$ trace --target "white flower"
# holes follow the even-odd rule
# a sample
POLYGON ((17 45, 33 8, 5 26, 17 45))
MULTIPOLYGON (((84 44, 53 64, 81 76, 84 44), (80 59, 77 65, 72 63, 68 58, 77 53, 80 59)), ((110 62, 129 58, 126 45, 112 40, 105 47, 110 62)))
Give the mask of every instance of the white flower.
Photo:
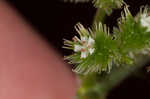
POLYGON ((90 36, 88 40, 88 45, 93 45, 95 42, 90 36))
POLYGON ((81 41, 84 42, 86 42, 88 39, 88 37, 81 37, 81 41))
POLYGON ((94 48, 90 48, 89 51, 90 55, 91 54, 93 53, 95 49, 94 48))
POLYGON ((148 14, 144 14, 142 15, 141 16, 141 22, 142 26, 147 27, 148 30, 146 31, 150 31, 150 16, 146 15, 148 14))
POLYGON ((74 45, 74 51, 77 52, 81 50, 82 48, 82 46, 80 45, 74 45))
POLYGON ((86 50, 85 52, 81 52, 81 58, 86 58, 88 56, 88 52, 86 50))
POLYGON ((90 53, 90 56, 93 52, 94 54, 94 49, 95 51, 94 46, 95 41, 90 37, 88 37, 84 36, 86 37, 81 37, 81 39, 80 44, 75 44, 74 47, 74 51, 77 52, 81 52, 81 58, 86 58, 90 53))

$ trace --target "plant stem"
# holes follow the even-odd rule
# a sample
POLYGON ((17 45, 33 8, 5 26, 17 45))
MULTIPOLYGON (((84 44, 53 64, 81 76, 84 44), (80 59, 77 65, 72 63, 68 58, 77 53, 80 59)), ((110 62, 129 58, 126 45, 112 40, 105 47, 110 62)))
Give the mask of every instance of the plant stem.
POLYGON ((105 13, 104 9, 100 8, 98 8, 95 15, 93 22, 93 24, 96 23, 102 22, 103 24, 104 20, 105 16, 106 16, 106 11, 105 13))

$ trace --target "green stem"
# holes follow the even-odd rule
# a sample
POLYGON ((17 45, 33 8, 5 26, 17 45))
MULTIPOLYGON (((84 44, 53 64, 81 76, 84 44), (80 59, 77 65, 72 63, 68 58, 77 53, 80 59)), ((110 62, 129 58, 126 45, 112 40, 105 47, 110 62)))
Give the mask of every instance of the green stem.
POLYGON ((94 19, 93 24, 96 23, 102 22, 103 24, 104 20, 105 16, 106 16, 106 11, 105 13, 104 9, 100 8, 98 8, 95 15, 94 19))

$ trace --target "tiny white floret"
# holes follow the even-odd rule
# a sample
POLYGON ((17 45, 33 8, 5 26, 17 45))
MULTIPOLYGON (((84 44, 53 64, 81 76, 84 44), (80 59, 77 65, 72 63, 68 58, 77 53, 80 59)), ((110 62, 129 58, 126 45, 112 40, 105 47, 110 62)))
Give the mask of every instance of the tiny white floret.
POLYGON ((81 50, 82 48, 82 46, 80 45, 74 45, 74 51, 77 52, 81 50))
POLYGON ((89 39, 86 37, 81 37, 81 41, 87 41, 89 39))
POLYGON ((150 16, 146 15, 148 14, 145 14, 141 15, 141 24, 143 27, 147 27, 147 31, 150 31, 150 16))
POLYGON ((86 58, 90 53, 90 55, 94 53, 95 50, 94 47, 95 42, 94 39, 93 39, 89 36, 90 37, 84 36, 80 38, 82 39, 81 40, 80 44, 75 44, 74 47, 74 51, 77 52, 81 52, 81 58, 86 58))
POLYGON ((88 56, 88 52, 86 50, 85 52, 81 52, 81 58, 86 58, 88 56))
POLYGON ((88 45, 93 45, 95 42, 90 36, 88 40, 88 45))
POLYGON ((93 54, 95 49, 94 48, 90 48, 89 51, 90 54, 93 54))

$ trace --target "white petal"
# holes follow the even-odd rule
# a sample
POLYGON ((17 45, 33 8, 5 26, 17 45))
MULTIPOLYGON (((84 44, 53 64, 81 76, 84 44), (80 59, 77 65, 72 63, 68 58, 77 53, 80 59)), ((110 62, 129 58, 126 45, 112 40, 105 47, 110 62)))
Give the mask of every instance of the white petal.
POLYGON ((145 27, 149 26, 149 22, 147 20, 143 19, 141 19, 141 22, 142 26, 147 26, 145 27))
POLYGON ((86 58, 88 54, 88 52, 81 52, 81 58, 86 58))
POLYGON ((147 14, 143 14, 142 13, 141 18, 143 18, 147 17, 147 14))
POLYGON ((86 37, 81 37, 81 41, 87 41, 89 39, 86 37))
POLYGON ((147 27, 147 31, 150 31, 150 21, 149 23, 145 21, 141 21, 141 23, 143 27, 147 27))
POLYGON ((150 31, 150 16, 146 16, 146 14, 143 14, 141 17, 141 25, 148 28, 148 31, 150 31))
POLYGON ((74 51, 77 52, 81 50, 82 48, 82 46, 78 45, 74 45, 74 51))
POLYGON ((145 18, 145 20, 150 21, 150 16, 149 16, 145 18))
POLYGON ((92 54, 93 53, 95 49, 93 48, 89 48, 89 53, 92 54))
POLYGON ((88 40, 88 45, 93 45, 95 42, 90 36, 88 40))

